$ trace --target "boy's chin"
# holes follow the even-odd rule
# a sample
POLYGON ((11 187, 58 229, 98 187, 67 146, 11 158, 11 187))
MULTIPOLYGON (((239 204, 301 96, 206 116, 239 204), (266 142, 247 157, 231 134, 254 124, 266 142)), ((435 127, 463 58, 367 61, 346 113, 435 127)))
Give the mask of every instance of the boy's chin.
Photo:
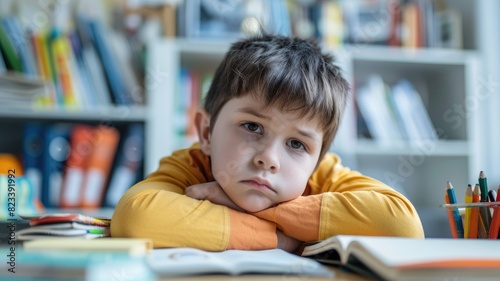
POLYGON ((267 204, 253 204, 250 202, 244 202, 246 203, 238 204, 240 208, 244 209, 246 212, 251 213, 255 213, 261 211, 262 211, 271 207, 267 204))

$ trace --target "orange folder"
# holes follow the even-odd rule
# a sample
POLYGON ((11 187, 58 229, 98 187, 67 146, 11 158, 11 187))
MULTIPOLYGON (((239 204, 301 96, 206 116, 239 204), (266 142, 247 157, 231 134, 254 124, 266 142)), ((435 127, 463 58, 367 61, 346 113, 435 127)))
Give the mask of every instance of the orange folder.
POLYGON ((63 179, 61 200, 60 205, 64 208, 75 208, 80 207, 80 195, 87 167, 87 164, 94 147, 94 128, 88 125, 78 124, 73 127, 70 138, 70 144, 71 150, 66 165, 63 179))
POLYGON ((92 153, 89 159, 83 186, 81 193, 81 206, 84 208, 97 208, 101 206, 102 202, 117 149, 119 138, 119 133, 116 128, 99 125, 94 131, 95 145, 92 153))

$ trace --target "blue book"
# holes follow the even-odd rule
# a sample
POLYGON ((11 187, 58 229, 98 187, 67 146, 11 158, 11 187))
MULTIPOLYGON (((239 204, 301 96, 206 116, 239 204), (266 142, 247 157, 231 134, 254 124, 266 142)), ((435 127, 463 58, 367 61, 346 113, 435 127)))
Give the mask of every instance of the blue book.
POLYGON ((41 200, 42 180, 43 155, 44 141, 43 134, 45 126, 40 123, 29 122, 25 124, 23 132, 22 161, 25 177, 29 180, 33 190, 33 195, 36 200, 41 200))
POLYGON ((107 78, 108 84, 115 102, 117 105, 132 105, 133 102, 127 89, 121 72, 113 55, 112 50, 110 50, 102 22, 89 20, 87 23, 92 37, 92 41, 101 60, 107 78))
POLYGON ((55 208, 59 207, 63 175, 63 172, 70 149, 69 139, 72 125, 68 124, 58 123, 47 127, 44 136, 44 142, 42 180, 42 203, 47 207, 55 208))
POLYGON ((144 147, 144 125, 141 123, 136 123, 130 125, 126 134, 122 139, 117 156, 117 160, 112 175, 106 195, 104 204, 110 207, 114 207, 118 202, 125 191, 141 179, 143 163, 144 147))

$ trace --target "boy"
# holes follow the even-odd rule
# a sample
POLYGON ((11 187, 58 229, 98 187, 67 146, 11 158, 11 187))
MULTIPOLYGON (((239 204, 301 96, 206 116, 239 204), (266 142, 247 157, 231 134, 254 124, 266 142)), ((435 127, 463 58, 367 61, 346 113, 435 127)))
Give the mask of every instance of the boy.
POLYGON ((339 234, 423 237, 423 229, 417 213, 409 201, 394 190, 380 182, 343 167, 337 155, 327 153, 337 130, 349 94, 349 86, 330 56, 323 54, 318 46, 305 40, 276 36, 264 36, 242 40, 233 44, 216 72, 202 109, 196 113, 195 122, 200 142, 162 159, 158 170, 126 192, 116 207, 112 220, 111 233, 113 237, 146 237, 152 239, 155 247, 192 247, 214 251, 230 249, 256 249, 281 248, 291 252, 302 242, 319 240, 339 234))

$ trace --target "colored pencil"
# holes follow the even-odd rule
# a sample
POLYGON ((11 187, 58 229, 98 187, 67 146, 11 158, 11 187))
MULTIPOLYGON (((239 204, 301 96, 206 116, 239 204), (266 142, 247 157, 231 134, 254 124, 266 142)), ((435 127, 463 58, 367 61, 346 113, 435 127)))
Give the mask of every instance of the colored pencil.
MULTIPOLYGON (((469 238, 472 239, 477 239, 478 237, 479 216, 479 208, 477 207, 473 207, 471 211, 470 227, 469 234, 469 238)), ((475 203, 480 202, 480 189, 479 185, 475 185, 473 192, 472 201, 473 202, 475 203)))
MULTIPOLYGON (((466 208, 465 210, 465 214, 464 233, 464 238, 470 238, 470 222, 471 218, 472 208, 466 208)), ((473 198, 473 193, 471 184, 468 184, 468 185, 466 189, 465 199, 465 203, 472 203, 473 198)))
MULTIPOLYGON (((457 208, 454 208, 450 211, 452 211, 454 222, 455 220, 455 225, 458 238, 464 238, 464 229, 462 219, 459 212, 457 208)), ((447 193, 450 204, 456 204, 457 202, 456 197, 453 186, 452 185, 450 181, 447 181, 446 192, 447 193)))
MULTIPOLYGON (((453 238, 458 238, 458 235, 455 220, 451 208, 447 208, 448 218, 448 219, 450 226, 450 230, 453 238)), ((445 203, 450 204, 450 201, 447 193, 446 190, 444 195, 445 201, 445 203)))
MULTIPOLYGON (((478 210, 479 213, 478 218, 478 238, 487 238, 488 236, 488 232, 486 223, 485 218, 487 217, 485 213, 488 212, 488 208, 484 207, 479 207, 478 210)), ((479 190, 479 199, 482 203, 481 198, 481 193, 482 191, 478 183, 476 186, 479 190)))
POLYGON ((480 171, 478 182, 481 189, 481 202, 487 202, 488 200, 488 193, 487 178, 484 172, 485 171, 480 171))

